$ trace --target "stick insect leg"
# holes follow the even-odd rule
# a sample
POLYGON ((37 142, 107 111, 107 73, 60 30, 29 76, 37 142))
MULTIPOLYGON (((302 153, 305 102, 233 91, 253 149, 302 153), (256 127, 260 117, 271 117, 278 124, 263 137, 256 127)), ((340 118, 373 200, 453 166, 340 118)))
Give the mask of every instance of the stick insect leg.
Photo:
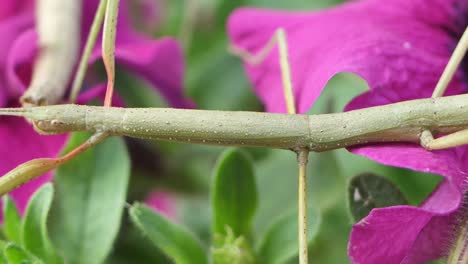
POLYGON ((31 160, 20 165, 2 177, 0 177, 0 196, 9 192, 27 182, 48 172, 67 162, 88 149, 98 144, 106 139, 109 135, 107 133, 99 132, 92 136, 81 145, 65 155, 58 158, 42 158, 31 160))
MULTIPOLYGON (((275 32, 272 37, 262 49, 258 53, 254 55, 245 50, 235 46, 230 46, 229 51, 238 56, 246 62, 255 66, 261 63, 275 46, 275 44, 278 44, 279 56, 279 62, 281 70, 284 94, 286 103, 287 111, 290 114, 295 114, 296 110, 295 103, 290 66, 288 57, 288 53, 286 37, 286 33, 283 28, 279 28, 275 32)), ((298 204, 299 208, 298 221, 299 257, 299 263, 308 263, 307 236, 307 204, 306 181, 306 171, 309 149, 297 150, 298 157, 299 169, 298 204)))
POLYGON ((93 147, 102 142, 109 137, 109 134, 105 132, 98 132, 94 134, 84 142, 84 143, 72 150, 68 153, 61 157, 56 159, 57 160, 62 164, 65 163, 69 161, 83 152, 92 147, 93 147))
POLYGON ((250 52, 242 48, 238 47, 234 45, 230 45, 228 48, 228 52, 239 57, 244 61, 255 66, 261 63, 266 57, 274 47, 278 40, 278 32, 283 31, 284 33, 284 29, 279 28, 281 29, 277 29, 271 38, 260 51, 255 54, 250 53, 250 52))
POLYGON ((117 25, 117 21, 119 0, 107 0, 107 4, 104 22, 103 34, 102 45, 102 55, 104 63, 106 70, 108 80, 104 106, 111 106, 113 92, 115 80, 115 45, 117 25))
MULTIPOLYGON (((257 54, 253 55, 248 52, 247 51, 234 46, 229 47, 230 52, 239 56, 248 63, 253 65, 257 65, 262 62, 277 43, 279 52, 279 62, 281 70, 283 88, 286 104, 288 114, 296 114, 295 100, 294 98, 291 71, 288 56, 288 50, 287 46, 286 33, 284 29, 278 28, 268 43, 257 54)), ((308 149, 303 149, 297 150, 299 169, 298 200, 298 229, 299 251, 299 263, 304 264, 308 263, 307 222, 307 193, 306 189, 307 176, 306 171, 308 159, 309 151, 308 149)))
POLYGON ((96 12, 90 29, 82 56, 80 60, 79 65, 74 78, 69 99, 70 103, 75 103, 82 85, 84 79, 88 64, 89 58, 93 49, 103 21, 106 8, 107 0, 100 0, 99 5, 96 12))
POLYGON ((281 70, 283 86, 283 90, 286 102, 287 110, 289 114, 295 114, 296 110, 293 92, 291 73, 289 61, 288 56, 286 36, 286 31, 282 28, 278 28, 275 32, 271 38, 267 43, 258 53, 252 54, 245 50, 236 46, 232 45, 228 47, 229 52, 239 57, 246 62, 255 66, 261 63, 268 55, 275 46, 278 43, 279 57, 279 62, 281 70))
POLYGON ((433 92, 432 97, 442 97, 449 83, 452 79, 457 69, 464 57, 467 51, 468 47, 468 26, 464 32, 452 55, 437 84, 433 92))
POLYGON ((433 139, 431 134, 427 134, 427 141, 424 146, 426 149, 431 150, 438 150, 443 149, 460 146, 463 145, 468 144, 468 129, 466 129, 435 139, 433 139))
MULTIPOLYGON (((444 93, 453 77, 457 69, 464 57, 467 52, 468 48, 468 26, 464 32, 452 55, 437 84, 432 95, 432 98, 441 97, 444 93)), ((432 133, 428 130, 424 130, 421 135, 421 139, 420 142, 423 147, 429 150, 441 149, 459 146, 463 145, 468 144, 468 129, 460 131, 435 139, 433 137, 432 133)))

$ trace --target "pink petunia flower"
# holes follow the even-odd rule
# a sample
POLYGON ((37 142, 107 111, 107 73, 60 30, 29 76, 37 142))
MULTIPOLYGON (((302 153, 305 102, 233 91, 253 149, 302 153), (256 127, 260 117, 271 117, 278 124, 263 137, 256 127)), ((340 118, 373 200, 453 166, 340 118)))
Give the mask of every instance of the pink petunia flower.
POLYGON ((144 202, 150 207, 152 208, 160 214, 164 216, 173 221, 177 221, 177 212, 176 205, 177 203, 174 195, 169 192, 158 190, 153 190, 147 197, 144 202))
MULTIPOLYGON (((349 110, 430 96, 452 52, 468 23, 468 0, 365 0, 351 2, 338 7, 316 12, 287 12, 244 8, 233 12, 228 23, 228 31, 234 45, 254 53, 259 51, 267 42, 277 28, 284 27, 287 33, 296 107, 300 113, 306 112, 318 97, 329 79, 339 72, 352 72, 364 78, 372 89, 353 99, 345 109, 349 110)), ((442 175, 444 179, 433 193, 419 207, 409 206, 397 206, 375 209, 364 219, 354 225, 349 244, 348 253, 353 263, 423 263, 443 256, 453 236, 453 223, 461 212, 461 207, 468 169, 468 147, 460 147, 447 150, 430 152, 414 144, 382 144, 370 146, 363 146, 350 149, 353 153, 365 156, 382 164, 442 175)), ((273 112, 286 112, 277 53, 274 49, 261 64, 256 66, 246 65, 247 73, 254 85, 255 91, 265 104, 267 110, 273 112)), ((446 94, 459 94, 468 91, 468 61, 465 57, 462 67, 457 73, 446 94)))
MULTIPOLYGON (((116 63, 126 70, 131 71, 146 81, 161 93, 171 106, 184 108, 193 106, 191 102, 183 96, 183 84, 184 62, 181 49, 176 41, 170 38, 165 38, 154 40, 135 31, 130 24, 127 12, 127 1, 121 0, 118 21, 116 49, 116 63)), ((18 105, 19 98, 25 90, 31 78, 31 71, 37 51, 37 37, 34 25, 34 0, 6 0, 1 3, 0 14, 0 33, 2 37, 0 41, 0 107, 14 107, 18 105)), ((52 157, 57 156, 67 139, 67 135, 51 136, 39 136, 25 120, 1 116, 0 121, 0 136, 1 140, 0 155, 0 175, 4 174, 23 162, 40 157, 52 157)), ((50 173, 26 184, 10 193, 22 211, 31 194, 44 183, 51 179, 50 173)), ((82 0, 81 47, 85 43, 99 0, 82 0)), ((99 83, 81 94, 79 101, 85 102, 103 94, 104 83, 99 83)), ((100 60, 101 52, 99 43, 92 54, 89 64, 93 64, 100 60)))

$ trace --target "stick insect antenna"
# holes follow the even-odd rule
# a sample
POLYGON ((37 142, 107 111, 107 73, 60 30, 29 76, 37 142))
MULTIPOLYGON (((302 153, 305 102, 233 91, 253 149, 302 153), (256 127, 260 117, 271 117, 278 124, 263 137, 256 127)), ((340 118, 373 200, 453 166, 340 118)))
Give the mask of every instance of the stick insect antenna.
POLYGON ((27 108, 0 108, 0 116, 18 116, 23 117, 29 112, 27 108))

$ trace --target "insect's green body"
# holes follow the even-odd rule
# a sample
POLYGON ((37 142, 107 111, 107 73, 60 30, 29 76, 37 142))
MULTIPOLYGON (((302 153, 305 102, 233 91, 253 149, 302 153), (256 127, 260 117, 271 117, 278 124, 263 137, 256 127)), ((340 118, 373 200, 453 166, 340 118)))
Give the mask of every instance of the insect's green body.
POLYGON ((419 143, 421 132, 427 129, 436 134, 445 134, 468 128, 468 94, 447 97, 415 100, 335 114, 311 115, 295 115, 252 112, 240 112, 195 110, 162 108, 126 108, 66 105, 59 105, 18 109, 0 110, 0 114, 21 115, 34 121, 37 131, 47 134, 54 134, 75 131, 85 131, 106 132, 112 135, 120 135, 134 137, 216 145, 260 146, 295 150, 306 149, 319 152, 354 145, 375 142, 410 142, 419 143))

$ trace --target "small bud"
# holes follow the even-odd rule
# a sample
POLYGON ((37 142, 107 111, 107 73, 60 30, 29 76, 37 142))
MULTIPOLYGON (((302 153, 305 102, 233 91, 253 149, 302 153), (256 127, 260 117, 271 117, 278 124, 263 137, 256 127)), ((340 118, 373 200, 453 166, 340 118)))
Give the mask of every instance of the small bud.
POLYGON ((214 245, 211 249, 213 259, 213 263, 218 264, 251 264, 256 263, 253 251, 247 240, 242 236, 236 238, 231 228, 226 226, 226 234, 214 234, 214 245))

